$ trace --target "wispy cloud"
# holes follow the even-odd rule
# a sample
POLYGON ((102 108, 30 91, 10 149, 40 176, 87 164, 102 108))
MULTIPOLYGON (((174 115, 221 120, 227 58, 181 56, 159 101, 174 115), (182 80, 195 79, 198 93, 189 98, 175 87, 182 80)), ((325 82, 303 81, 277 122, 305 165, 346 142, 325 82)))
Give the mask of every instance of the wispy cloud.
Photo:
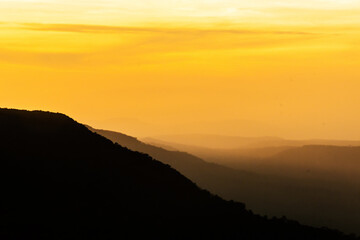
POLYGON ((4 45, 0 52, 0 61, 21 64, 67 67, 72 66, 80 67, 114 65, 145 64, 160 64, 172 61, 192 61, 196 58, 206 58, 207 54, 226 52, 227 57, 239 56, 239 52, 257 51, 263 49, 282 48, 318 38, 323 35, 313 32, 282 29, 241 29, 229 26, 218 28, 202 28, 180 27, 173 28, 157 27, 137 27, 115 26, 68 24, 55 24, 23 23, 16 26, 21 37, 21 31, 35 31, 36 40, 32 41, 30 36, 27 42, 17 42, 18 48, 6 49, 4 45), (111 34, 112 42, 103 42, 103 39, 109 39, 103 34, 111 34), (62 35, 60 41, 58 35, 52 33, 70 33, 62 35), (51 48, 40 48, 44 43, 51 48), (80 49, 75 47, 85 45, 80 49))
POLYGON ((172 28, 150 27, 134 27, 114 26, 94 25, 72 24, 51 24, 29 23, 21 24, 22 28, 30 30, 43 31, 69 32, 82 33, 123 33, 142 32, 174 34, 188 33, 189 34, 212 34, 210 33, 219 34, 270 34, 293 35, 313 35, 317 33, 302 31, 292 31, 270 30, 250 30, 246 29, 216 28, 181 28, 172 28))
POLYGON ((0 39, 0 61, 18 64, 57 67, 93 68, 108 66, 151 65, 165 65, 171 62, 180 62, 184 64, 195 63, 201 61, 207 62, 209 58, 221 57, 230 61, 237 59, 248 59, 250 55, 254 61, 264 61, 268 56, 280 54, 297 54, 302 51, 322 51, 344 49, 349 41, 345 36, 337 36, 328 29, 321 31, 304 28, 279 27, 275 28, 266 27, 242 29, 235 26, 223 24, 213 28, 185 27, 156 27, 148 26, 138 27, 73 24, 57 24, 24 23, 15 25, 20 40, 14 38, 9 35, 8 39, 0 39), (13 41, 15 46, 10 47, 13 41))

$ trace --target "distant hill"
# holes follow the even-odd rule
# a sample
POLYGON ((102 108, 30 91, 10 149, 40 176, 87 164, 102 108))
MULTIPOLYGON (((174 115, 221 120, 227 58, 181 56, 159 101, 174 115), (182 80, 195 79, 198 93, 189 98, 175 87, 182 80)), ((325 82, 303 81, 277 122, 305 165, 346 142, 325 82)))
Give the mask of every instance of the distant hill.
MULTIPOLYGON (((343 184, 335 184, 338 179, 308 178, 308 174, 297 175, 292 173, 288 174, 287 168, 276 165, 271 166, 271 172, 266 164, 267 158, 253 158, 257 155, 263 156, 274 156, 294 147, 279 147, 259 149, 249 149, 247 154, 252 154, 252 158, 243 157, 240 161, 237 156, 238 152, 232 153, 232 151, 201 148, 197 147, 196 150, 205 156, 212 156, 204 159, 216 161, 216 163, 211 163, 184 152, 166 150, 171 148, 164 144, 163 148, 144 143, 135 138, 119 133, 111 131, 90 129, 132 150, 146 153, 156 159, 173 167, 200 186, 227 199, 231 199, 244 202, 252 209, 258 213, 273 216, 287 215, 304 223, 316 226, 329 226, 349 232, 355 232, 359 234, 360 215, 355 214, 360 208, 360 203, 348 204, 357 199, 354 195, 358 188, 346 188, 352 191, 343 193, 343 184), (225 164, 235 168, 224 167, 218 164, 225 164), (280 169, 282 171, 274 171, 280 169)), ((240 154, 246 154, 244 149, 240 154)))
POLYGON ((0 209, 0 239, 7 239, 300 239, 355 239, 332 230, 306 227, 284 218, 268 220, 245 210, 243 204, 225 201, 203 190, 169 166, 159 162, 146 155, 126 149, 89 130, 84 126, 62 114, 35 111, 31 112, 5 109, 0 109, 0 148, 1 152, 0 173, 1 204, 0 209))
POLYGON ((332 179, 338 181, 353 183, 360 183, 360 147, 356 146, 351 147, 343 146, 307 145, 306 146, 294 147, 256 149, 258 153, 251 150, 236 151, 216 150, 212 149, 207 152, 196 150, 205 160, 220 164, 236 169, 246 170, 252 172, 256 172, 260 174, 266 174, 296 177, 303 179, 307 178, 318 179, 332 179), (265 154, 270 153, 269 156, 265 154))
POLYGON ((324 146, 310 145, 297 148, 288 149, 273 156, 266 161, 268 167, 276 165, 281 166, 289 171, 292 169, 298 171, 305 171, 309 174, 317 175, 322 174, 327 174, 340 177, 344 180, 347 180, 360 183, 360 147, 330 146, 324 146))
POLYGON ((299 140, 293 140, 285 139, 277 137, 251 137, 229 136, 218 135, 204 134, 187 134, 182 135, 165 135, 150 137, 142 139, 145 142, 151 142, 162 141, 162 143, 172 146, 180 144, 181 145, 214 149, 226 149, 249 148, 257 148, 280 147, 286 146, 293 147, 297 147, 307 145, 323 145, 346 146, 360 146, 360 141, 334 140, 319 139, 299 140))
POLYGON ((185 152, 176 151, 172 151, 159 147, 144 143, 133 137, 121 133, 105 130, 94 129, 88 126, 90 130, 99 134, 131 150, 149 154, 151 157, 171 166, 202 187, 218 193, 220 189, 224 188, 228 183, 222 185, 218 187, 214 187, 214 184, 219 184, 220 178, 225 176, 229 179, 237 178, 243 180, 243 176, 251 177, 255 174, 248 172, 236 170, 216 164, 207 162, 197 157, 185 152))
POLYGON ((253 147, 245 148, 247 147, 235 148, 213 148, 201 146, 194 146, 190 145, 164 141, 152 138, 146 138, 142 139, 145 143, 160 147, 169 150, 184 151, 203 159, 240 158, 244 157, 249 158, 257 158, 270 157, 282 152, 287 149, 296 148, 295 146, 288 146, 262 147, 253 147))

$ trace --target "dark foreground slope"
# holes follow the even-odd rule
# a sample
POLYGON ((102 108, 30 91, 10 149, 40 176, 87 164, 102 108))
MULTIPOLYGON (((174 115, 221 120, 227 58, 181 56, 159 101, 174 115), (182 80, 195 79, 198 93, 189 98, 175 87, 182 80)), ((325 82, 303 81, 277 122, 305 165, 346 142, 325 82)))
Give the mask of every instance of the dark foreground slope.
MULTIPOLYGON (((103 130, 89 129, 119 144, 132 150, 145 153, 162 162, 171 166, 200 186, 226 199, 245 202, 248 207, 257 213, 270 216, 286 216, 312 226, 326 226, 350 233, 360 234, 360 212, 359 189, 360 152, 358 147, 352 147, 347 150, 343 147, 325 147, 317 146, 285 149, 279 154, 272 158, 242 158, 226 155, 223 151, 213 155, 218 158, 217 164, 205 161, 193 155, 184 152, 172 151, 141 142, 135 138, 116 132, 103 130), (233 161, 233 169, 219 165, 225 162, 227 158, 233 161)), ((210 155, 215 152, 210 150, 206 154, 210 155)), ((280 150, 276 149, 273 153, 280 150)))
POLYGON ((168 166, 152 159, 148 156, 128 150, 90 131, 84 126, 61 114, 0 109, 0 187, 1 191, 0 220, 0 239, 137 239, 141 238, 174 239, 353 239, 335 231, 305 227, 286 219, 276 220, 269 220, 256 216, 245 210, 242 204, 224 201, 200 189, 190 181, 168 166))

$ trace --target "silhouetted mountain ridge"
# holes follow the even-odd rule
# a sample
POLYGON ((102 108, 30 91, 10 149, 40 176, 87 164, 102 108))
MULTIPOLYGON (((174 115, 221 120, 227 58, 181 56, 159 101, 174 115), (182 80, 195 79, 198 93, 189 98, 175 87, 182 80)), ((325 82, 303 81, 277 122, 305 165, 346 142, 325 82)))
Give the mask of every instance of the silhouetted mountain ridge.
MULTIPOLYGON (((250 208, 258 213, 270 216, 280 216, 285 215, 314 226, 330 226, 334 228, 339 228, 345 231, 358 233, 358 227, 360 220, 357 214, 359 204, 354 203, 357 187, 345 186, 341 183, 343 179, 333 177, 334 170, 324 177, 324 171, 318 173, 309 171, 308 167, 305 168, 298 164, 291 168, 292 161, 297 157, 297 151, 301 152, 302 147, 293 151, 285 151, 297 147, 280 147, 260 149, 249 149, 248 154, 244 149, 240 152, 236 150, 221 150, 196 148, 197 153, 201 152, 205 157, 210 156, 215 159, 219 157, 217 164, 205 161, 200 158, 184 152, 170 150, 167 146, 163 148, 144 143, 133 137, 113 131, 90 129, 132 150, 145 153, 162 162, 170 165, 200 186, 224 198, 245 202, 250 208), (271 156, 266 158, 262 157, 260 159, 243 157, 238 159, 237 154, 245 154, 263 156, 271 156), (275 159, 269 158, 284 152, 293 158, 275 159), (226 167, 218 164, 226 164, 225 158, 234 159, 234 163, 229 163, 230 167, 226 167), (236 169, 230 168, 232 165, 236 169)), ((310 151, 307 157, 303 155, 299 155, 297 162, 305 164, 307 162, 313 164, 314 159, 310 151)), ((319 165, 319 170, 326 170, 327 161, 325 157, 319 165)))
MULTIPOLYGON (((155 159, 159 160, 164 163, 170 165, 188 177, 196 177, 190 174, 190 165, 193 172, 199 173, 199 170, 203 170, 209 167, 222 171, 229 171, 226 173, 237 173, 240 171, 234 171, 233 169, 229 168, 216 164, 207 162, 197 157, 186 152, 178 151, 171 151, 164 148, 155 146, 142 142, 136 138, 129 136, 125 134, 112 131, 95 129, 88 126, 90 130, 99 134, 111 140, 116 143, 135 151, 148 154, 155 159)), ((252 174, 244 171, 243 174, 252 174)))
POLYGON ((173 239, 354 239, 335 231, 306 227, 285 219, 268 220, 245 210, 243 204, 225 201, 201 189, 169 166, 159 162, 146 155, 126 149, 97 134, 90 131, 84 126, 62 114, 36 111, 32 112, 7 109, 0 109, 0 142, 1 150, 0 175, 2 194, 0 212, 0 239, 137 239, 142 238, 173 239))

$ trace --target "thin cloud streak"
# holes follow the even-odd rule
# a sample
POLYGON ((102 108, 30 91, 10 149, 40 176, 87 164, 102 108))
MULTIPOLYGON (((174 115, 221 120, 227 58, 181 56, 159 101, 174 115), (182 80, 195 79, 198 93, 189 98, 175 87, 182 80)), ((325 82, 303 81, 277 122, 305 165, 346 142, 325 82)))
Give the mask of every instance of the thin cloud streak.
POLYGON ((151 33, 156 33, 177 34, 181 33, 200 34, 210 34, 214 33, 225 34, 263 34, 304 35, 314 35, 318 33, 299 31, 277 31, 255 30, 233 29, 216 29, 194 28, 174 28, 140 27, 109 26, 101 25, 94 25, 72 24, 51 24, 29 23, 21 23, 22 28, 29 30, 40 31, 70 32, 79 33, 132 33, 136 32, 151 33))

